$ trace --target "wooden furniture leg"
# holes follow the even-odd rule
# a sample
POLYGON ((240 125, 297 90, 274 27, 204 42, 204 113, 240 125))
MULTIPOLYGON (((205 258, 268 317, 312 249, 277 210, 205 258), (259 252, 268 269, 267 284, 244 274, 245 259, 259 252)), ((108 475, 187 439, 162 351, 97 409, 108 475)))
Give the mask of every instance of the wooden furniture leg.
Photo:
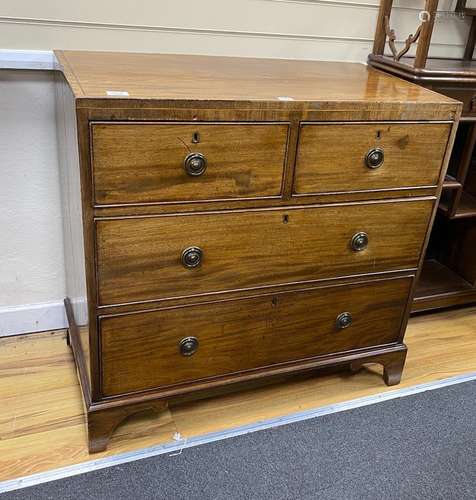
POLYGON ((377 363, 382 365, 384 369, 383 372, 383 378, 386 385, 391 386, 400 384, 402 374, 407 352, 406 345, 401 350, 360 359, 353 361, 350 365, 350 370, 354 373, 360 370, 364 364, 377 363))
POLYGON ((436 16, 439 0, 425 0, 425 12, 428 13, 428 18, 422 24, 421 34, 418 41, 414 62, 414 68, 425 68, 428 56, 436 16))
POLYGON ((164 401, 153 401, 135 405, 104 410, 99 410, 89 409, 87 416, 88 439, 89 447, 89 453, 95 453, 105 451, 109 441, 113 433, 120 423, 130 416, 137 413, 153 410, 159 413, 167 408, 167 403, 164 401))
POLYGON ((373 54, 378 55, 383 55, 385 48, 387 36, 385 28, 385 19, 390 17, 391 12, 393 3, 393 0, 381 0, 375 34, 374 41, 373 50, 373 54))

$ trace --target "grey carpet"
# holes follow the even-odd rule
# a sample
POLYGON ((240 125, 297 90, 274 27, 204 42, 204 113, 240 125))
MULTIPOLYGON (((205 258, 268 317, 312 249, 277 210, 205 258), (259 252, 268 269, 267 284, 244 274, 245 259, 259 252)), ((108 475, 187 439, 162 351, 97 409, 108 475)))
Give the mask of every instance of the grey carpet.
POLYGON ((182 454, 175 456, 163 455, 52 482, 5 494, 5 499, 116 499, 202 499, 334 499, 338 500, 357 499, 476 499, 476 381, 444 388, 237 437, 184 450, 182 454))

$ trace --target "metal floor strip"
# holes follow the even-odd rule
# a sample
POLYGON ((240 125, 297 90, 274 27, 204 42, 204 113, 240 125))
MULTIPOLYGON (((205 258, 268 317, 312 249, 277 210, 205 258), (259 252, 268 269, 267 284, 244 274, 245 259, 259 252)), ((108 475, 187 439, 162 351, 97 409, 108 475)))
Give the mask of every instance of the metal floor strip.
POLYGON ((181 440, 167 443, 117 455, 89 461, 11 480, 0 482, 0 493, 19 489, 88 472, 163 454, 171 454, 192 447, 284 425, 382 402, 470 381, 476 380, 476 371, 467 374, 396 390, 325 406, 284 416, 261 421, 251 424, 181 440))

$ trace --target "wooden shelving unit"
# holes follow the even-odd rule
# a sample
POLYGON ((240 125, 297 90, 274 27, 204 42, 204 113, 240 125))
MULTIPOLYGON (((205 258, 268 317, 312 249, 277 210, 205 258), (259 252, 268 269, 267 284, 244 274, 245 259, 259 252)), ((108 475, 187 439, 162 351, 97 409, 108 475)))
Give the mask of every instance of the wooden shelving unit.
POLYGON ((462 185, 456 179, 449 175, 446 175, 446 177, 444 183, 444 189, 447 190, 459 189, 462 185))
POLYGON ((397 35, 391 27, 392 0, 381 0, 372 54, 368 55, 370 65, 459 100, 463 102, 463 110, 436 220, 414 301, 413 312, 426 311, 457 305, 476 303, 476 62, 473 58, 476 41, 476 9, 467 9, 465 0, 458 0, 455 11, 472 19, 463 58, 430 58, 429 52, 439 0, 426 0, 423 10, 429 15, 423 18, 413 34, 408 36, 403 44, 398 44, 397 35), (414 57, 406 57, 413 45, 416 49, 414 57))
POLYGON ((458 305, 463 305, 472 302, 476 302, 476 288, 452 270, 436 260, 430 259, 426 259, 420 278, 419 286, 414 299, 413 312, 418 312, 429 311, 441 308, 458 305))
POLYGON ((448 203, 442 201, 439 208, 444 214, 453 219, 472 217, 476 217, 476 198, 468 193, 463 192, 459 201, 458 206, 453 214, 450 214, 450 209, 448 203))
POLYGON ((472 217, 476 217, 476 198, 468 193, 463 193, 460 201, 459 206, 454 216, 454 218, 472 217))

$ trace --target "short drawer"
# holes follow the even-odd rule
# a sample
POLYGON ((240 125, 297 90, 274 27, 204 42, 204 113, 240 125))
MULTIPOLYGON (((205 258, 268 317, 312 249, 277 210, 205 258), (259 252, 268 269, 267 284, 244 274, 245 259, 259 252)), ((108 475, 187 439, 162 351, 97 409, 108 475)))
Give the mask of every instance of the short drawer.
POLYGON ((280 196, 287 145, 288 123, 251 124, 241 123, 228 124, 192 123, 92 123, 91 128, 95 204, 99 205, 130 204, 228 199, 241 199, 267 197, 280 196))
POLYGON ((360 284, 338 286, 228 301, 101 318, 100 325, 103 396, 110 396, 184 383, 323 355, 397 342, 412 278, 400 278, 360 284))
POLYGON ((97 267, 99 304, 106 305, 194 295, 367 273, 416 268, 434 200, 427 200, 352 204, 347 205, 189 214, 97 221, 97 267))
POLYGON ((451 126, 447 124, 413 124, 398 123, 338 124, 305 123, 301 126, 296 166, 294 189, 294 194, 331 193, 380 190, 412 187, 437 186, 451 126))

